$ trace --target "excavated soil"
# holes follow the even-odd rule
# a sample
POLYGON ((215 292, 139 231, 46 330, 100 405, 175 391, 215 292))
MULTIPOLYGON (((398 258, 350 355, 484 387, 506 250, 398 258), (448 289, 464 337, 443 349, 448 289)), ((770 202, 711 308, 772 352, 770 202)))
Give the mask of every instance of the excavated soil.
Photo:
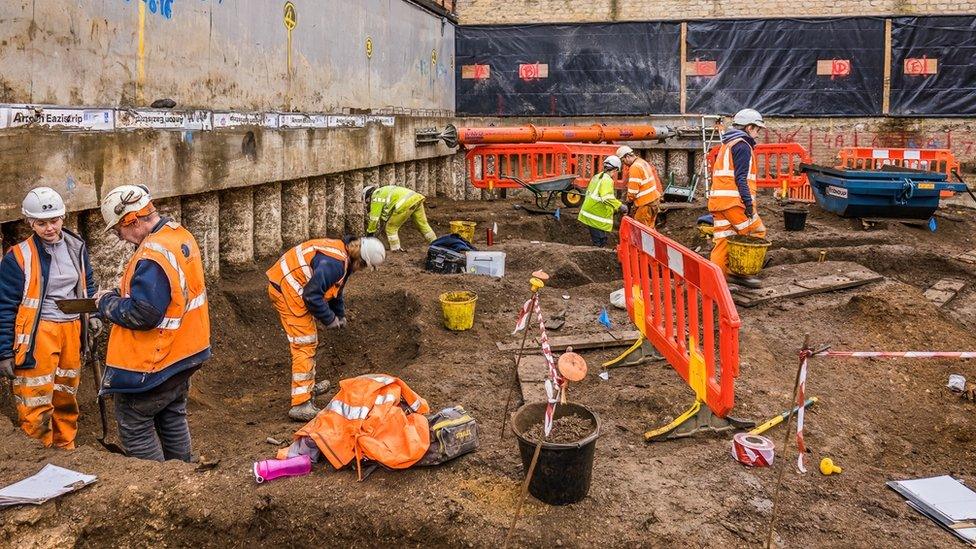
MULTIPOLYGON (((436 230, 444 232, 452 218, 478 221, 475 245, 484 245, 484 227, 499 224, 498 249, 509 254, 505 279, 423 272, 424 244, 411 226, 402 230, 408 253, 394 255, 382 270, 354 275, 347 288, 348 329, 319 335, 318 376, 332 381, 372 371, 400 376, 436 408, 461 404, 482 424, 480 450, 441 467, 377 472, 360 484, 354 472, 317 465, 312 475, 255 484, 250 464, 275 455, 269 437, 286 444, 298 425, 287 420, 290 361, 285 337, 266 295, 263 268, 229 274, 210 288, 214 357, 193 379, 189 416, 195 451, 216 467, 140 461, 106 453, 95 441, 98 419, 91 379, 83 372, 79 448, 71 453, 46 449, 25 438, 9 420, 15 416, 5 381, 0 407, 0 486, 23 478, 50 462, 99 476, 96 484, 42 506, 0 510, 0 545, 19 547, 303 546, 322 545, 438 547, 496 547, 502 542, 518 497, 523 472, 514 436, 501 434, 504 401, 513 380, 511 357, 497 351, 495 341, 510 342, 517 311, 528 294, 527 277, 538 268, 553 275, 541 298, 546 315, 566 309, 566 326, 551 335, 603 333, 596 316, 607 306, 615 330, 631 328, 624 312, 608 307, 608 294, 622 284, 613 251, 590 248, 587 231, 565 210, 560 221, 515 210, 509 201, 453 203, 432 199, 428 212, 436 230), (471 290, 479 295, 473 329, 456 333, 443 329, 438 295, 449 290, 471 290)), ((975 406, 944 389, 949 373, 976 379, 976 363, 945 360, 812 359, 806 394, 821 398, 807 413, 806 440, 811 464, 829 455, 845 472, 830 477, 787 470, 777 513, 776 545, 789 547, 840 546, 956 547, 955 539, 912 510, 884 484, 886 480, 952 474, 974 486, 975 406)), ((760 546, 771 517, 776 470, 745 468, 730 458, 730 435, 702 436, 648 445, 642 441, 645 430, 665 424, 689 406, 694 394, 666 363, 611 370, 608 382, 594 375, 615 350, 584 351, 592 374, 569 390, 572 399, 599 413, 605 426, 597 446, 590 494, 578 504, 554 508, 529 498, 513 542, 518 546, 760 546)), ((815 260, 825 250, 829 259, 854 260, 888 277, 879 284, 743 309, 735 415, 761 422, 787 408, 803 335, 837 349, 976 350, 976 294, 970 286, 941 309, 924 300, 922 292, 937 279, 950 276, 973 282, 973 267, 947 258, 976 247, 972 230, 976 211, 951 209, 960 221, 941 220, 937 234, 895 223, 868 229, 813 208, 804 233, 784 233, 780 206, 765 201, 761 211, 770 229, 773 264, 815 260)), ((700 210, 671 212, 664 233, 705 254, 708 247, 693 225, 700 210)), ((766 433, 781 446, 783 426, 766 433)), ((788 464, 795 460, 792 452, 776 461, 788 464)))
POLYGON ((595 425, 591 420, 577 416, 564 416, 553 421, 553 425, 548 437, 544 437, 544 424, 540 423, 536 424, 531 427, 523 434, 526 439, 533 442, 537 442, 541 439, 551 443, 573 443, 581 440, 593 432, 595 425))

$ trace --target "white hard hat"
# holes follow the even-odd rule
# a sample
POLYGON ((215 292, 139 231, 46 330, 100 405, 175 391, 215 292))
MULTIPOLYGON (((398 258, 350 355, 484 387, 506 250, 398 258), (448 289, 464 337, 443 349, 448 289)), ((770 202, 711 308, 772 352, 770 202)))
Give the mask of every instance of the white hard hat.
POLYGON ((140 185, 122 185, 111 190, 103 199, 100 207, 102 216, 106 226, 106 231, 110 230, 118 224, 127 213, 140 211, 150 203, 152 198, 147 187, 140 185))
POLYGON ((762 116, 757 110, 746 108, 748 109, 743 109, 736 113, 733 118, 733 124, 739 126, 745 126, 751 124, 764 128, 766 127, 762 116))
POLYGON ((385 261, 386 251, 384 245, 379 239, 372 237, 364 237, 360 239, 360 256, 367 265, 374 268, 379 267, 385 261))
POLYGON ((620 158, 622 158, 629 154, 633 154, 634 152, 632 148, 625 145, 621 145, 616 151, 615 155, 620 158))
POLYGON ((51 219, 65 215, 66 211, 65 205, 61 196, 54 190, 48 187, 38 187, 29 191, 22 203, 22 212, 25 217, 35 219, 51 219))
POLYGON ((606 157, 603 164, 604 169, 621 169, 621 161, 619 157, 614 155, 609 155, 611 156, 606 157))
POLYGON ((371 185, 364 187, 362 193, 363 200, 366 201, 371 194, 377 189, 377 185, 371 185))

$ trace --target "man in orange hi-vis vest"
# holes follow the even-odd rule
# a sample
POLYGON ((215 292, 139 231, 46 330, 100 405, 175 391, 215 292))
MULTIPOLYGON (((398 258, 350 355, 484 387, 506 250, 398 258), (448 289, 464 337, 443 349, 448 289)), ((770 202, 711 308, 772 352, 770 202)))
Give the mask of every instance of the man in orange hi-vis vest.
POLYGON ((627 177, 627 201, 633 205, 629 209, 633 218, 639 222, 653 229, 660 209, 662 194, 660 182, 655 169, 645 160, 637 156, 630 146, 622 146, 617 149, 616 154, 628 168, 627 177))
POLYGON ((141 185, 122 185, 110 191, 102 200, 100 209, 107 228, 119 238, 136 246, 116 289, 96 292, 95 297, 100 314, 113 323, 109 336, 101 394, 112 394, 121 443, 130 456, 150 460, 191 460, 191 440, 187 417, 187 400, 191 376, 211 355, 208 305, 201 252, 193 235, 178 223, 158 214, 148 189, 141 185))
POLYGON ((318 342, 316 319, 330 329, 344 328, 346 324, 343 289, 351 274, 369 267, 376 268, 384 262, 386 251, 381 241, 373 237, 356 238, 348 237, 344 239, 315 239, 304 242, 288 250, 267 272, 269 297, 278 313, 289 343, 292 358, 291 407, 287 416, 296 421, 310 421, 320 411, 313 402, 313 397, 324 393, 330 385, 328 379, 315 383, 315 354, 318 342))
POLYGON ((734 235, 747 235, 764 238, 767 230, 758 214, 756 199, 757 183, 757 166, 753 148, 761 128, 766 127, 761 114, 752 109, 743 109, 734 116, 732 129, 722 134, 722 142, 712 169, 712 186, 708 196, 708 208, 714 217, 714 246, 709 259, 723 270, 730 282, 752 288, 758 288, 760 284, 757 278, 738 276, 730 273, 727 266, 728 254, 728 238, 734 235))

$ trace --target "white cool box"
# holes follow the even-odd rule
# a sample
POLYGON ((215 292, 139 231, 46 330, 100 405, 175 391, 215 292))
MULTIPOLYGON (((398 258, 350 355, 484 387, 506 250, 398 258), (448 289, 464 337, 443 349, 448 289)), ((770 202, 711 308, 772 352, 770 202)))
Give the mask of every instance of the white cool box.
POLYGON ((494 251, 470 251, 466 253, 466 272, 479 275, 484 275, 496 277, 504 277, 506 252, 494 251))

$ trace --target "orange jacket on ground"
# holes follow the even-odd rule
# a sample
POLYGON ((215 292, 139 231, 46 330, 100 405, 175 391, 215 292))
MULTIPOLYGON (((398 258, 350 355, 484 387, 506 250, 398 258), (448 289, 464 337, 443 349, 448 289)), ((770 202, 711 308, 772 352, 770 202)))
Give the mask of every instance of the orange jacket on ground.
POLYGON ((368 458, 394 469, 408 468, 422 458, 429 447, 429 426, 424 414, 429 413, 428 403, 407 386, 401 379, 385 374, 369 374, 341 381, 339 390, 331 402, 312 420, 296 432, 295 440, 305 435, 312 439, 323 454, 337 470, 355 459, 368 458), (414 413, 407 414, 400 406, 401 402, 414 413))
POLYGON ((210 326, 206 291, 201 253, 194 238, 185 228, 174 222, 167 222, 146 237, 133 254, 120 281, 120 295, 128 298, 137 263, 141 260, 152 260, 164 271, 170 287, 170 301, 158 326, 149 330, 134 330, 114 324, 110 334, 106 362, 107 366, 133 372, 152 373, 160 371, 184 359, 210 349, 210 326))
MULTIPOLYGON (((713 166, 712 177, 712 185, 708 199, 708 211, 713 212, 723 211, 733 207, 746 207, 735 180, 735 168, 732 158, 732 149, 734 145, 746 141, 741 138, 736 138, 722 144, 719 150, 713 166)), ((755 209, 757 189, 757 165, 754 150, 751 150, 747 181, 750 195, 755 209)))
POLYGON ((655 169, 645 160, 639 157, 628 167, 627 192, 628 201, 632 201, 638 207, 649 204, 661 198, 661 191, 659 179, 655 169))

